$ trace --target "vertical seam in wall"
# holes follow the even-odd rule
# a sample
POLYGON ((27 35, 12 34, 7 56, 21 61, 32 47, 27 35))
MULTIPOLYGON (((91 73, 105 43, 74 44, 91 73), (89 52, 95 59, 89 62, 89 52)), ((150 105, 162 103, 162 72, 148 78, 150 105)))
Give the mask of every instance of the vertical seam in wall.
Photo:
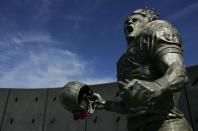
POLYGON ((8 89, 7 98, 6 99, 4 108, 1 121, 0 126, 0 131, 2 130, 3 124, 4 119, 5 115, 7 109, 8 101, 10 94, 11 89, 8 89))
POLYGON ((83 131, 87 131, 87 129, 88 117, 85 119, 85 130, 83 131))
POLYGON ((42 131, 44 131, 45 127, 46 114, 47 112, 46 113, 47 109, 48 97, 49 89, 47 89, 46 96, 45 104, 44 111, 43 121, 42 126, 42 131))

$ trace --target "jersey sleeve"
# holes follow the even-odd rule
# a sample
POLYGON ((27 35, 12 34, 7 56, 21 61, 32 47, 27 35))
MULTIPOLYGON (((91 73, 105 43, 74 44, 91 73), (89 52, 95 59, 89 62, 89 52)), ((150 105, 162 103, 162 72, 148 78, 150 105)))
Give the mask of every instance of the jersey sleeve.
POLYGON ((150 55, 155 58, 155 57, 159 57, 167 53, 178 53, 182 54, 182 42, 179 34, 177 30, 169 23, 165 21, 159 20, 156 21, 154 21, 146 25, 146 26, 143 31, 142 40, 144 44, 145 40, 148 45, 147 44, 147 49, 150 55))
POLYGON ((161 22, 163 23, 158 23, 156 29, 154 30, 155 42, 153 48, 153 52, 154 56, 155 56, 159 57, 165 55, 163 54, 172 53, 177 53, 182 54, 182 42, 180 36, 178 32, 172 25, 167 22, 161 22))

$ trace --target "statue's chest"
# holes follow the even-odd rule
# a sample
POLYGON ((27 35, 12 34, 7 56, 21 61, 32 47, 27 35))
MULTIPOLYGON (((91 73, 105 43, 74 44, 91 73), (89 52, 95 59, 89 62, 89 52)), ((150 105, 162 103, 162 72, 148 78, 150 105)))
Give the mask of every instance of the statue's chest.
POLYGON ((127 51, 119 60, 117 64, 117 78, 120 80, 125 79, 129 79, 145 77, 149 76, 151 74, 152 66, 152 62, 146 52, 141 46, 140 44, 138 45, 134 45, 130 47, 127 51))
POLYGON ((118 61, 117 66, 119 69, 123 69, 127 70, 127 69, 131 70, 135 69, 139 67, 147 66, 150 63, 149 58, 146 54, 146 53, 147 52, 142 49, 140 44, 136 44, 136 45, 131 46, 127 51, 118 61))
POLYGON ((119 60, 117 64, 118 73, 124 73, 126 74, 132 71, 134 71, 138 69, 146 67, 148 64, 147 60, 141 56, 137 56, 137 54, 131 56, 131 53, 130 55, 127 53, 123 55, 119 60))

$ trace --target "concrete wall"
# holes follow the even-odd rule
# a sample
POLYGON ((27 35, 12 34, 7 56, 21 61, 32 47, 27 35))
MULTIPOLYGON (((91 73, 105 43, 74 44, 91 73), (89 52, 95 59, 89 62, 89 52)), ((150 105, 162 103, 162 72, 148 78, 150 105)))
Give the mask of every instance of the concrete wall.
POLYGON ((189 118, 191 117, 192 118, 192 122, 191 124, 193 125, 194 129, 194 131, 198 131, 198 66, 194 66, 192 67, 191 67, 187 69, 190 79, 190 81, 186 89, 186 92, 183 92, 183 94, 180 100, 180 105, 179 105, 181 110, 185 113, 186 117, 187 115, 188 117, 189 122, 191 122, 189 118), (189 107, 189 108, 186 107, 190 106, 189 107))
MULTIPOLYGON (((0 89, 0 131, 100 131, 98 130, 107 131, 126 131, 126 117, 122 115, 114 113, 103 111, 97 111, 85 120, 81 120, 75 121, 72 116, 72 114, 64 110, 59 100, 59 94, 60 88, 55 88, 53 89, 0 89)), ((198 131, 198 102, 197 98, 198 94, 198 66, 194 66, 187 69, 191 80, 188 85, 186 89, 186 95, 184 90, 180 100, 179 108, 185 113, 185 115, 190 123, 192 118, 193 124, 196 131, 198 131)), ((104 98, 114 100, 116 101, 120 99, 117 95, 117 88, 115 83, 107 83, 109 84, 96 85, 90 86, 95 92, 99 92, 104 98)))
POLYGON ((23 89, 1 89, 0 92, 0 116, 1 120, 0 131, 67 131, 84 131, 85 125, 85 121, 75 121, 72 116, 69 112, 65 111, 60 103, 58 95, 60 89, 27 89, 29 90, 23 89))

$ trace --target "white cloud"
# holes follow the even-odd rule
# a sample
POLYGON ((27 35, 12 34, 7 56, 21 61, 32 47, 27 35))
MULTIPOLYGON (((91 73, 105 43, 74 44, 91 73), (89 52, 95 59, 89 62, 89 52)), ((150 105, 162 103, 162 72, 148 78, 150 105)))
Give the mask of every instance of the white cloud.
POLYGON ((196 10, 197 8, 198 10, 198 2, 193 2, 195 3, 191 4, 180 10, 174 14, 171 15, 166 18, 168 19, 175 20, 187 15, 192 12, 196 10))
POLYGON ((14 43, 19 45, 24 43, 33 42, 40 42, 49 43, 54 42, 48 34, 35 32, 36 33, 30 32, 32 33, 27 33, 26 31, 26 34, 18 32, 17 35, 12 36, 11 38, 14 43))
MULTIPOLYGON (((62 49, 46 46, 42 46, 46 48, 42 48, 37 50, 31 48, 27 51, 21 50, 17 53, 13 53, 12 44, 8 49, 7 55, 2 54, 1 58, 1 64, 7 59, 2 59, 7 57, 11 60, 6 62, 7 65, 12 64, 10 63, 14 61, 18 61, 16 62, 13 68, 6 69, 5 70, 6 66, 0 66, 0 73, 1 71, 0 80, 0 88, 39 88, 60 87, 64 85, 69 81, 78 80, 84 82, 87 84, 96 84, 106 82, 113 81, 113 78, 107 76, 100 78, 94 77, 94 73, 98 73, 97 71, 93 71, 92 65, 87 61, 82 58, 77 54, 72 52, 67 49, 62 49), (20 59, 20 55, 26 55, 25 59, 20 59), (13 54, 17 55, 13 58, 10 58, 13 54)), ((36 42, 41 44, 45 43, 46 44, 51 43, 58 42, 50 37, 50 35, 43 33, 37 33, 37 35, 33 34, 20 33, 20 35, 10 37, 10 41, 6 40, 2 46, 7 45, 9 42, 14 44, 18 44, 19 48, 23 48, 24 45, 29 44, 33 44, 36 42)))

